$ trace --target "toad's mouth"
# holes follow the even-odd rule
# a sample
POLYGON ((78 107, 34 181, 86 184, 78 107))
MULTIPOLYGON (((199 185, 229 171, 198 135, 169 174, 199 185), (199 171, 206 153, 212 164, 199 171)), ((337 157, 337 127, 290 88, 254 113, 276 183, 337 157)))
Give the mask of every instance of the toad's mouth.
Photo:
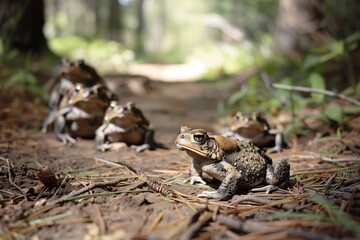
POLYGON ((180 150, 183 151, 187 151, 189 153, 196 153, 196 154, 204 157, 208 157, 208 155, 204 152, 199 149, 191 148, 185 145, 182 145, 178 143, 176 143, 176 147, 180 150))
POLYGON ((177 143, 176 146, 179 150, 184 151, 185 149, 183 146, 177 143))

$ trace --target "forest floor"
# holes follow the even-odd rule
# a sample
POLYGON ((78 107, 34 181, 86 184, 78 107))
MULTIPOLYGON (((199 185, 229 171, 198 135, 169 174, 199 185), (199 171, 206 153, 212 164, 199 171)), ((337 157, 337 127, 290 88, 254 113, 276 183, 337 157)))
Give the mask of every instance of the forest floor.
MULTIPOLYGON (((309 145, 309 138, 300 138, 293 148, 269 155, 276 161, 287 158, 291 166, 291 188, 278 190, 271 194, 251 193, 242 189, 229 201, 208 201, 195 195, 206 189, 217 188, 216 184, 193 186, 182 182, 188 175, 190 160, 186 153, 178 150, 174 143, 180 127, 187 126, 215 131, 218 125, 217 102, 228 97, 234 87, 228 82, 206 83, 202 82, 172 83, 153 82, 145 83, 141 80, 125 83, 113 77, 109 81, 113 88, 117 88, 122 102, 133 101, 142 109, 156 131, 155 139, 170 148, 138 153, 130 148, 124 148, 117 152, 98 152, 94 150, 94 140, 79 140, 75 146, 66 146, 56 140, 52 132, 41 134, 38 129, 47 112, 46 104, 37 104, 32 101, 21 101, 3 92, 0 105, 0 195, 1 237, 5 239, 97 239, 101 237, 108 239, 234 239, 241 236, 245 239, 263 238, 272 239, 321 239, 360 238, 360 139, 360 115, 353 119, 353 129, 345 133, 342 140, 319 141, 309 145), (44 188, 38 177, 37 173, 46 166, 56 173, 58 184, 52 187, 44 188), (111 182, 119 178, 119 184, 91 189, 77 196, 68 197, 58 204, 50 204, 58 199, 93 183, 111 182), (333 159, 318 155, 320 147, 336 148, 340 144, 346 145, 333 159), (123 162, 145 172, 146 177, 139 175, 123 162), (115 161, 121 160, 120 164, 109 164, 100 159, 115 161)), ((42 176, 50 173, 42 172, 42 176)))

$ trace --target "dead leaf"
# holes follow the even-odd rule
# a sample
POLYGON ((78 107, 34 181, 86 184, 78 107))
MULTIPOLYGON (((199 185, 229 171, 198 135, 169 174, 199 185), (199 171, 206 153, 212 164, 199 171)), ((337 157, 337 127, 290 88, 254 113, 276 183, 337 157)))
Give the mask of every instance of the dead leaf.
POLYGON ((57 183, 57 180, 54 172, 47 166, 45 166, 42 170, 37 173, 37 175, 40 181, 47 187, 53 185, 57 183))

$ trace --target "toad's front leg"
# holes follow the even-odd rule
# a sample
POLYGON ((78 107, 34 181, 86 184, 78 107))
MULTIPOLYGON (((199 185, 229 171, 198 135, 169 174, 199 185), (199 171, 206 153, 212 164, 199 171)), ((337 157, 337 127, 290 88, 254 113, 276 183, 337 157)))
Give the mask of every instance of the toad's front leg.
POLYGON ((107 143, 107 136, 112 134, 121 133, 125 133, 127 129, 121 128, 111 123, 105 123, 99 127, 95 132, 95 148, 100 151, 104 152, 108 150, 118 150, 127 145, 124 143, 107 143))
POLYGON ((266 153, 269 154, 275 152, 279 153, 282 152, 283 148, 285 142, 284 137, 282 134, 283 133, 276 132, 272 133, 270 132, 274 138, 274 140, 275 146, 266 150, 266 153))
POLYGON ((188 182, 193 185, 193 184, 197 183, 201 183, 206 185, 206 182, 202 179, 201 174, 202 176, 202 170, 198 169, 200 168, 195 168, 196 164, 197 165, 195 160, 193 158, 192 163, 190 169, 190 176, 184 181, 185 183, 188 182))
POLYGON ((242 177, 241 173, 237 169, 231 165, 225 162, 222 162, 215 165, 211 165, 204 168, 204 172, 215 178, 219 180, 223 179, 217 191, 205 191, 197 195, 197 197, 202 197, 214 199, 225 200, 230 199, 236 192, 239 186, 240 181, 242 177))
POLYGON ((107 144, 106 146, 105 141, 105 136, 106 138, 104 131, 107 126, 106 124, 102 124, 95 132, 95 148, 98 150, 103 152, 110 149, 109 145, 107 144))
POLYGON ((57 138, 65 144, 69 143, 73 144, 76 143, 76 139, 72 138, 69 134, 65 133, 66 124, 66 120, 64 116, 61 115, 57 117, 54 124, 54 131, 57 138))

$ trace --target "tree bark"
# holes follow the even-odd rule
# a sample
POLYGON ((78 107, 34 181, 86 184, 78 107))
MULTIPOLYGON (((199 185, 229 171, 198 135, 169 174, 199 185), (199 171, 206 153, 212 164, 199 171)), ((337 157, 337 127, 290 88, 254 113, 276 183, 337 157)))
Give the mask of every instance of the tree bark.
POLYGON ((279 50, 286 54, 291 55, 308 48, 311 46, 324 42, 324 37, 321 32, 322 28, 321 23, 323 16, 319 8, 322 3, 322 0, 281 0, 279 7, 279 14, 277 22, 276 43, 279 50))
POLYGON ((0 36, 3 40, 7 50, 16 49, 22 52, 43 53, 41 52, 49 51, 46 39, 43 33, 43 27, 45 22, 44 11, 44 0, 0 0, 0 36))
POLYGON ((121 5, 118 0, 111 0, 110 4, 109 5, 109 10, 108 29, 108 38, 112 40, 118 41, 120 40, 121 42, 122 38, 121 34, 122 32, 122 23, 121 19, 122 11, 121 5))
POLYGON ((144 37, 145 23, 144 8, 144 4, 145 0, 138 0, 136 6, 136 16, 137 14, 138 24, 135 33, 135 46, 134 48, 136 53, 140 55, 143 54, 144 54, 144 37))

